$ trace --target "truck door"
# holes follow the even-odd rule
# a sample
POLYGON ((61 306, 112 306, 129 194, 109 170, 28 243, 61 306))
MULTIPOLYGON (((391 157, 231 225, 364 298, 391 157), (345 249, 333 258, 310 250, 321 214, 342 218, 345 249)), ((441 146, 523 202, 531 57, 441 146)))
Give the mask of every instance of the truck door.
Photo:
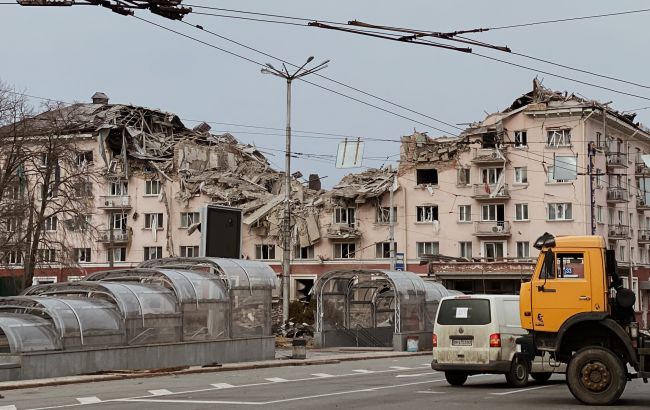
POLYGON ((591 311, 591 287, 589 275, 589 262, 583 251, 575 251, 565 250, 555 253, 548 251, 552 254, 545 258, 544 265, 537 276, 533 280, 531 284, 532 302, 532 317, 534 331, 556 332, 567 319, 578 313, 591 311))

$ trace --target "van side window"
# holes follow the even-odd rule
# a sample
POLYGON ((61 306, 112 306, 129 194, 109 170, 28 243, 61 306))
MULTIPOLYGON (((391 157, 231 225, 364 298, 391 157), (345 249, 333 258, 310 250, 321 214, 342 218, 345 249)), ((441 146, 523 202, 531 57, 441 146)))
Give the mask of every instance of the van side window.
POLYGON ((559 279, 580 279, 584 278, 584 253, 558 253, 556 256, 556 277, 559 279))

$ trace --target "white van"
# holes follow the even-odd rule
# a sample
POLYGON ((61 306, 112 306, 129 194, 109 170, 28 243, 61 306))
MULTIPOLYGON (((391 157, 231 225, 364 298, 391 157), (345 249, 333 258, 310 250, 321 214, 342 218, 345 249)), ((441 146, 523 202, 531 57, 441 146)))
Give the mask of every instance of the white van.
POLYGON ((509 385, 519 387, 527 386, 529 373, 536 381, 543 382, 549 379, 556 367, 537 359, 531 364, 517 354, 518 348, 515 340, 528 332, 521 328, 519 313, 519 295, 461 295, 445 297, 441 300, 436 317, 433 336, 433 354, 432 369, 445 372, 445 377, 449 384, 457 386, 464 384, 469 375, 483 373, 504 374, 509 385))

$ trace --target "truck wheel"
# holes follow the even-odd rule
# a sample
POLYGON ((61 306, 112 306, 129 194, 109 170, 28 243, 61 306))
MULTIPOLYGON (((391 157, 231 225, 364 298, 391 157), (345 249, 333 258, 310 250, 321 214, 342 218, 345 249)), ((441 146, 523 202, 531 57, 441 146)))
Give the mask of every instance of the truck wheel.
POLYGON ((445 377, 447 381, 450 385, 457 386, 462 386, 466 381, 468 377, 468 374, 464 372, 458 371, 446 371, 445 373, 445 377))
POLYGON ((569 389, 575 398, 585 404, 594 405, 609 405, 615 403, 624 391, 626 384, 626 370, 622 361, 609 349, 598 347, 587 347, 578 351, 571 359, 568 364, 566 377, 569 389))
POLYGON ((554 373, 548 372, 544 372, 540 373, 531 373, 531 377, 537 382, 540 383, 544 383, 548 381, 552 375, 554 373))
POLYGON ((515 387, 525 387, 528 383, 529 370, 528 363, 524 360, 522 360, 515 358, 512 362, 509 372, 505 375, 508 385, 515 387))

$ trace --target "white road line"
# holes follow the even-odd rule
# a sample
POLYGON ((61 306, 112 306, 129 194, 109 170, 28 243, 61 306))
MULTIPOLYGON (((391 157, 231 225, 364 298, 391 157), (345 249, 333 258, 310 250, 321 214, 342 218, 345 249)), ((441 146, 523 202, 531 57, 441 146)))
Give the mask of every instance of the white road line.
POLYGON ((89 397, 84 397, 76 398, 76 399, 79 403, 80 404, 91 404, 100 403, 103 401, 102 400, 95 396, 87 396, 89 397))
POLYGON ((432 391, 416 391, 416 393, 423 394, 444 394, 444 392, 432 391))
POLYGON ((234 386, 228 383, 216 383, 210 385, 218 389, 232 388, 236 386, 234 386))
POLYGON ((149 390, 148 392, 153 395, 168 395, 173 394, 170 390, 164 389, 159 389, 155 390, 149 390))
POLYGON ((534 390, 550 387, 554 386, 552 385, 543 385, 545 386, 540 386, 515 390, 510 391, 506 392, 502 392, 490 393, 493 395, 498 395, 500 396, 512 394, 524 392, 534 390))
POLYGON ((278 382, 286 382, 289 380, 282 378, 277 377, 273 377, 272 378, 268 378, 264 379, 267 380, 271 382, 277 383, 278 382))
POLYGON ((424 363, 419 366, 426 367, 431 367, 431 363, 424 363))
POLYGON ((328 377, 334 377, 334 375, 325 373, 314 373, 316 374, 312 374, 312 376, 325 378, 328 377))
POLYGON ((427 373, 411 374, 403 374, 397 375, 394 377, 400 378, 415 377, 429 375, 437 373, 435 372, 425 372, 427 373))
POLYGON ((374 373, 375 372, 370 370, 364 369, 356 369, 358 370, 353 370, 353 372, 364 374, 370 373, 374 373))
POLYGON ((3 406, 0 406, 0 410, 17 410, 17 409, 15 405, 7 405, 3 406))
POLYGON ((398 366, 391 366, 388 368, 396 370, 415 370, 413 369, 408 367, 398 366))

